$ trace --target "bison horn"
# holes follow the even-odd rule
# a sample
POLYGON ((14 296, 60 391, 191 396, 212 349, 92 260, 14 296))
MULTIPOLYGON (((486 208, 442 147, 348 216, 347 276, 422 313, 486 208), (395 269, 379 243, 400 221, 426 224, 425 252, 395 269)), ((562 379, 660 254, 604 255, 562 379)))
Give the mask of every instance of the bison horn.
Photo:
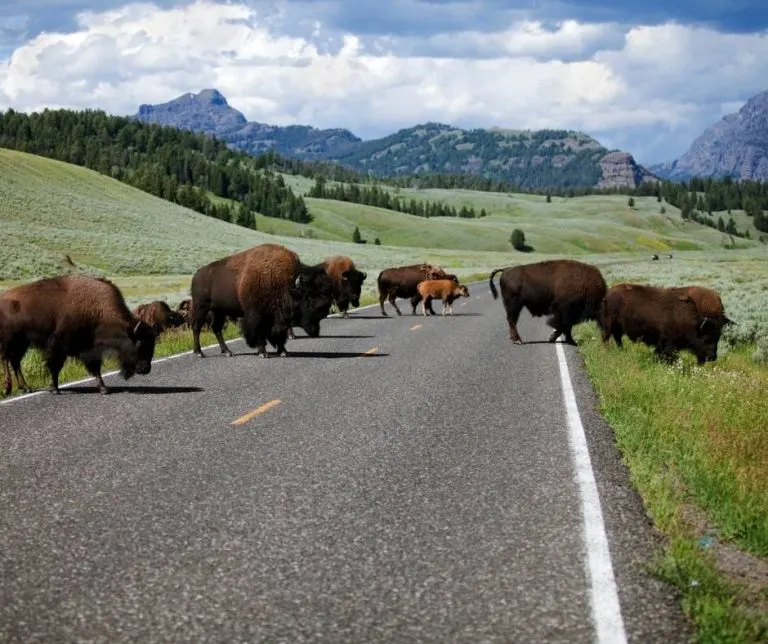
POLYGON ((302 281, 302 274, 299 274, 296 278, 295 283, 294 283, 297 288, 301 285, 302 281))
POLYGON ((363 272, 363 278, 361 279, 365 280, 367 277, 367 272, 363 272))
POLYGON ((143 321, 139 320, 133 329, 133 333, 135 336, 138 332, 142 324, 142 322, 143 321))

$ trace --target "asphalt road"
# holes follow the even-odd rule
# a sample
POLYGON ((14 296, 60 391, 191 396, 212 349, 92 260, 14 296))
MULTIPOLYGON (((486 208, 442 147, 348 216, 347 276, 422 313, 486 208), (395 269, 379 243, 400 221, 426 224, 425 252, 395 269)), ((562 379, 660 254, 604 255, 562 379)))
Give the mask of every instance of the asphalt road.
MULTIPOLYGON (((357 311, 352 319, 329 319, 322 324, 323 338, 289 340, 289 358, 259 359, 241 341, 230 344, 237 356, 226 359, 210 348, 204 361, 188 355, 154 364, 152 374, 125 382, 115 375, 106 380, 115 392, 101 397, 91 382, 64 390, 59 398, 46 393, 0 406, 0 642, 589 642, 597 639, 589 576, 584 525, 555 346, 544 342, 549 332, 542 319, 522 318, 523 346, 509 343, 501 301, 492 301, 486 285, 470 285, 471 298, 455 303, 455 317, 381 317, 376 307, 357 311)), ((595 400, 573 347, 564 347, 599 493, 626 640, 634 642, 683 642, 691 633, 674 594, 645 571, 658 544, 605 425, 594 411, 595 400)))

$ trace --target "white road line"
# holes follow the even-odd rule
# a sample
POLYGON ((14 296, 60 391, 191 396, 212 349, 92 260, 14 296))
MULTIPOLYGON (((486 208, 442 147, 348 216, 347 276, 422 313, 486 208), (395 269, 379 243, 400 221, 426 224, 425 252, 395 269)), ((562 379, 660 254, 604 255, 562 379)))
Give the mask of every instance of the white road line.
MULTIPOLYGON (((41 395, 45 393, 49 393, 47 389, 43 389, 5 399, 0 400, 0 405, 5 405, 41 395)), ((152 360, 152 365, 179 358, 185 356, 190 355, 194 352, 191 350, 152 360)), ((92 377, 88 377, 83 379, 66 383, 60 385, 60 389, 68 388, 96 380, 92 377)), ((105 378, 119 374, 119 370, 112 371, 103 373, 101 377, 105 378)), ((230 344, 243 341, 242 337, 226 340, 230 344)), ((218 348, 218 343, 202 347, 203 350, 218 348)), ((378 304, 370 304, 354 310, 361 310, 378 306, 378 304)), ((339 313, 328 315, 328 317, 340 317, 339 313)))
POLYGON ((602 644, 625 644, 627 640, 622 617, 599 496, 584 431, 572 385, 565 353, 560 342, 556 346, 564 402, 566 407, 570 446, 575 466, 575 478, 579 488, 584 525, 583 538, 587 554, 586 571, 590 586, 590 601, 597 634, 596 641, 602 644))

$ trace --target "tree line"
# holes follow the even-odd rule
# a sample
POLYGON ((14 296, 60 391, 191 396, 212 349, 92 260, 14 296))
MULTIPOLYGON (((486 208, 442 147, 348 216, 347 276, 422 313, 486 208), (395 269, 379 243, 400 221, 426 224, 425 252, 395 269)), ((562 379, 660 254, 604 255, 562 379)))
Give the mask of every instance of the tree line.
POLYGON ((99 110, 46 110, 39 113, 25 114, 10 110, 0 114, 0 146, 51 158, 86 167, 152 194, 210 216, 252 228, 255 224, 254 211, 266 216, 306 223, 312 219, 303 200, 287 186, 282 178, 265 165, 273 161, 268 157, 259 159, 231 149, 214 137, 185 130, 145 123, 125 117, 111 116, 99 110), (209 193, 222 198, 219 202, 209 198, 209 193), (222 200, 239 202, 236 207, 222 200))
POLYGON ((340 182, 330 186, 323 176, 316 178, 315 184, 307 196, 315 198, 330 199, 378 207, 422 217, 449 217, 472 218, 483 217, 487 214, 484 208, 478 214, 473 207, 462 206, 458 208, 441 203, 414 199, 406 200, 386 189, 373 185, 361 185, 357 183, 345 184, 340 182))

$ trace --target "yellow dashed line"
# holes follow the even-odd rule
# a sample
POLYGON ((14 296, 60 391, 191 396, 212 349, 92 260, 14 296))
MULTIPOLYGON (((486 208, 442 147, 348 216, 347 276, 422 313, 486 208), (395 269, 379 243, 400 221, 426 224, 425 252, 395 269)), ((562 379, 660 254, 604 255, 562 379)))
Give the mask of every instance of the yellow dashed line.
POLYGON ((410 328, 412 329, 409 330, 416 330, 422 327, 422 324, 417 324, 410 328))
POLYGON ((261 414, 278 405, 282 402, 280 399, 276 399, 262 405, 254 410, 238 418, 231 423, 232 426, 235 426, 244 424, 261 414))
POLYGON ((367 351, 362 354, 364 356, 371 356, 375 355, 378 351, 378 347, 375 347, 367 351))

